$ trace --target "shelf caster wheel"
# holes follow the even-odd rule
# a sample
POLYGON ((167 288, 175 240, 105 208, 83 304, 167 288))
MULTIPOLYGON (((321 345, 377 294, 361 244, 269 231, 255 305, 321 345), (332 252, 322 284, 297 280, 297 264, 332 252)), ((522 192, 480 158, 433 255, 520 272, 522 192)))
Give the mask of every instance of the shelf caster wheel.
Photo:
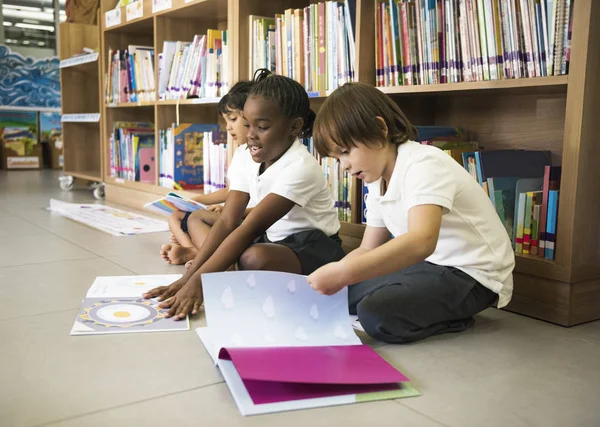
POLYGON ((61 189, 65 191, 70 191, 73 189, 75 180, 73 176, 63 176, 59 178, 59 184, 61 189))
POLYGON ((93 189, 93 195, 96 199, 100 200, 104 199, 105 195, 104 187, 105 186, 101 185, 93 189))

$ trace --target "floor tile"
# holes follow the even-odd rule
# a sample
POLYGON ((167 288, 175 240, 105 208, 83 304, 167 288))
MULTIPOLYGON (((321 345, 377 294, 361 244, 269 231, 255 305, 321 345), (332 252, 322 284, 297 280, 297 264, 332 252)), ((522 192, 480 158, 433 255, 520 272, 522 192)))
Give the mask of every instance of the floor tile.
MULTIPOLYGON (((70 310, 64 312, 0 321, 0 332, 3 342, 10 342, 8 346, 3 345, 0 354, 0 373, 3 385, 0 389, 0 425, 13 427, 29 426, 166 395, 223 381, 194 331, 145 334, 124 334, 96 336, 68 336, 78 310, 70 310)), ((200 326, 203 321, 196 321, 193 326, 200 326)))
POLYGON ((47 425, 54 427, 104 427, 108 425, 129 426, 162 427, 169 425, 180 427, 215 426, 225 426, 229 427, 244 426, 327 427, 331 426, 358 427, 374 426, 381 427, 403 426, 418 427, 437 427, 444 426, 392 401, 383 401, 298 411, 247 417, 241 416, 225 384, 219 384, 208 387, 114 409, 47 425))
POLYGON ((600 426, 600 411, 589 411, 597 405, 597 385, 600 381, 600 347, 582 342, 574 332, 563 328, 512 314, 509 318, 477 325, 474 329, 458 334, 439 336, 411 345, 387 345, 376 350, 405 373, 424 395, 418 398, 399 402, 445 424, 458 427, 501 426, 600 426))
POLYGON ((78 308, 87 291, 97 276, 128 275, 135 274, 125 268, 100 258, 58 262, 0 268, 0 299, 3 303, 4 308, 0 312, 0 320, 16 317, 21 317, 78 308))
POLYGON ((7 214, 3 216, 0 212, 0 238, 7 237, 17 237, 44 234, 49 232, 21 218, 7 214))
POLYGON ((133 253, 116 256, 107 256, 104 258, 114 263, 119 265, 138 274, 182 274, 186 271, 183 265, 174 265, 168 264, 160 257, 158 249, 155 253, 133 253))
POLYGON ((40 235, 16 237, 0 237, 0 267, 11 266, 34 264, 57 261, 92 258, 96 257, 96 255, 55 235, 49 234, 40 234, 40 235))

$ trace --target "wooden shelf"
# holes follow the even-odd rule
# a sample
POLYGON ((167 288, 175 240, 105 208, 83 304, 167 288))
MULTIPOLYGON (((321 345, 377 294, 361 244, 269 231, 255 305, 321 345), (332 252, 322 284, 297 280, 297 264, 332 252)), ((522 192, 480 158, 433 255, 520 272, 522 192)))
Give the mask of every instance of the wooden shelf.
POLYGON ((163 105, 167 106, 186 105, 217 105, 221 99, 221 97, 214 98, 194 98, 179 100, 159 100, 156 104, 160 106, 163 105))
POLYGON ((128 108, 145 107, 145 108, 149 107, 153 107, 155 104, 155 102, 133 102, 129 103, 105 104, 106 108, 128 108))
POLYGON ((525 90, 532 92, 546 92, 549 90, 557 89, 560 91, 566 92, 568 81, 568 75, 558 76, 512 79, 506 79, 489 81, 469 82, 423 85, 379 87, 377 88, 388 95, 419 94, 450 92, 475 91, 500 90, 514 89, 525 90))
POLYGON ((70 114, 63 114, 61 118, 61 123, 94 123, 96 124, 100 122, 100 113, 74 113, 70 114))
POLYGON ((102 178, 101 173, 93 171, 70 171, 65 169, 63 172, 64 175, 69 175, 74 177, 75 178, 83 179, 84 180, 98 182, 103 182, 102 178))
MULTIPOLYGON (((514 297, 508 309, 564 325, 571 325, 600 318, 600 254, 598 247, 600 204, 595 183, 600 182, 599 158, 595 131, 600 113, 600 88, 596 73, 600 66, 600 26, 591 24, 600 21, 600 1, 577 0, 572 11, 573 21, 569 76, 558 76, 413 86, 381 87, 380 91, 393 97, 411 121, 417 125, 461 126, 469 130, 484 149, 514 148, 551 150, 554 163, 562 165, 561 198, 558 215, 556 261, 518 255, 516 259, 514 297)), ((105 29, 105 13, 116 6, 118 0, 101 0, 100 14, 101 32, 100 64, 104 67, 109 48, 122 49, 132 44, 155 46, 155 73, 158 69, 158 58, 165 40, 188 40, 208 28, 228 29, 229 69, 232 82, 249 78, 249 15, 272 16, 289 8, 302 8, 317 1, 299 0, 197 0, 187 3, 183 0, 174 0, 168 9, 152 13, 152 0, 143 0, 143 15, 127 23, 126 8, 121 9, 121 23, 105 29)), ((158 101, 146 103, 126 103, 102 108, 103 153, 109 153, 107 136, 116 120, 149 121, 155 123, 157 132, 175 121, 214 122, 218 117, 214 106, 219 100, 188 99, 179 101, 158 101)), ((376 75, 374 41, 376 8, 374 1, 356 1, 356 80, 374 86, 376 75)), ((106 200, 138 206, 170 191, 155 185, 117 180, 107 177, 106 200)), ((347 251, 359 246, 365 227, 360 224, 342 223, 340 233, 347 251)), ((354 221, 360 221, 360 188, 357 181, 352 201, 354 221)), ((311 105, 316 112, 329 92, 310 93, 311 105)), ((76 105, 67 106, 63 113, 93 112, 76 105)), ((68 123, 85 137, 84 125, 68 123)), ((108 159, 102 159, 102 169, 106 177, 108 170, 108 159)), ((84 154, 76 161, 86 165, 84 154)), ((105 79, 105 68, 101 68, 100 78, 105 79)), ((62 60, 82 49, 78 47, 62 60)), ((89 148, 81 142, 79 149, 89 148)), ((105 100, 101 90, 100 102, 105 100)))
POLYGON ((99 55, 96 51, 96 53, 82 55, 76 56, 66 59, 60 61, 59 69, 66 69, 84 72, 92 74, 98 76, 98 61, 99 55))

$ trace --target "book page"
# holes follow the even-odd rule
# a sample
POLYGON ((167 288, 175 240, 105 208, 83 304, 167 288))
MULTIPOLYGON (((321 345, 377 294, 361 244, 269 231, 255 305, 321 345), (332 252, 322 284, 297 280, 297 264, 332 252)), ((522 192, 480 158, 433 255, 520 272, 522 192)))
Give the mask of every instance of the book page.
POLYGON ((333 296, 320 295, 308 285, 306 276, 287 273, 264 271, 238 271, 234 272, 204 274, 202 277, 207 328, 200 328, 197 332, 214 361, 221 347, 269 347, 294 346, 360 345, 361 342, 354 332, 348 310, 347 287, 333 296))

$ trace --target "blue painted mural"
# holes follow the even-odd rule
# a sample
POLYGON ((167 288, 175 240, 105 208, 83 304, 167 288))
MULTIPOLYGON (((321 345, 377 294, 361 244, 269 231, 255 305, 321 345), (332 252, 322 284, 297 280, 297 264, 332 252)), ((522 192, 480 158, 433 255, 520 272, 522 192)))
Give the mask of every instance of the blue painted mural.
POLYGON ((4 45, 0 45, 0 105, 4 106, 48 108, 60 108, 60 91, 59 60, 57 56, 41 59, 26 57, 16 52, 12 52, 10 48, 4 45))

